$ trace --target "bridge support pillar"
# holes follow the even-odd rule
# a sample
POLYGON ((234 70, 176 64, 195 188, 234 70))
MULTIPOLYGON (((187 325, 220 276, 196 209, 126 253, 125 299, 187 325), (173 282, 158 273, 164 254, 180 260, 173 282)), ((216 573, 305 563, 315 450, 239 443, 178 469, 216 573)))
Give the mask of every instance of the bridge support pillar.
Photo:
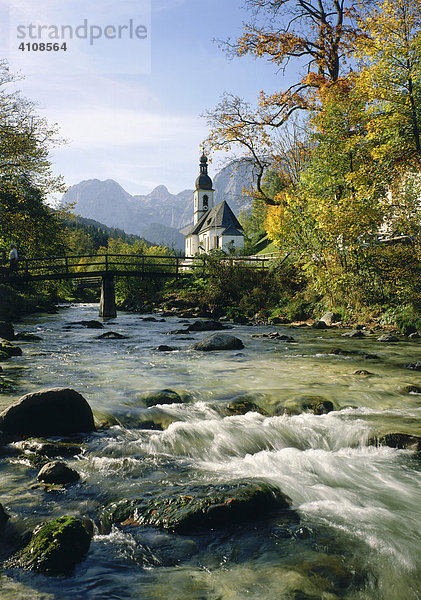
POLYGON ((101 295, 99 313, 99 317, 107 317, 112 318, 117 316, 116 310, 115 293, 114 280, 112 276, 103 276, 102 278, 101 295))

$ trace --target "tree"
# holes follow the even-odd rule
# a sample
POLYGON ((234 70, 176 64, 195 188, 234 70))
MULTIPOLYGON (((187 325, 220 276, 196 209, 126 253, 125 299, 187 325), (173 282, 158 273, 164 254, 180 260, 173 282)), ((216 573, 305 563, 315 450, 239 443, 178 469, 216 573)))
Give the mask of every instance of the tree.
POLYGON ((246 6, 253 12, 254 18, 245 28, 243 35, 235 42, 228 42, 224 45, 230 53, 237 56, 251 55, 269 60, 283 72, 293 63, 298 63, 305 73, 287 89, 269 95, 261 91, 257 108, 253 110, 250 104, 232 94, 225 94, 216 109, 207 113, 208 122, 211 128, 208 144, 212 149, 228 151, 238 145, 246 155, 251 157, 258 168, 257 189, 267 203, 272 205, 272 199, 265 194, 262 184, 264 172, 272 163, 273 150, 271 132, 283 126, 295 111, 313 109, 319 105, 320 99, 319 91, 327 85, 333 84, 350 73, 347 60, 353 51, 355 41, 361 34, 359 29, 354 23, 358 5, 356 0, 266 0, 246 0, 246 6))
POLYGON ((0 184, 0 246, 7 248, 12 242, 17 245, 20 256, 30 257, 52 255, 65 254, 66 244, 65 232, 61 222, 61 216, 43 203, 43 196, 39 189, 29 185, 25 182, 2 180, 0 184))
POLYGON ((36 113, 36 104, 25 98, 18 92, 9 90, 9 86, 15 82, 17 78, 11 74, 6 61, 0 61, 0 242, 5 248, 12 242, 18 245, 21 254, 31 256, 42 253, 64 251, 64 231, 59 221, 60 215, 52 211, 45 203, 47 193, 64 191, 62 178, 53 176, 49 155, 50 148, 59 142, 56 126, 51 126, 36 113))
POLYGON ((36 187, 44 194, 63 191, 64 187, 62 177, 55 177, 52 173, 49 158, 50 148, 62 142, 57 133, 57 125, 52 126, 36 113, 36 104, 25 98, 17 91, 9 91, 8 87, 18 79, 10 73, 7 62, 3 60, 0 64, 0 176, 12 181, 18 179, 21 185, 24 180, 29 185, 36 187))
POLYGON ((373 8, 359 24, 366 35, 359 37, 356 54, 360 61, 360 71, 357 84, 359 89, 367 98, 367 110, 370 116, 368 130, 370 135, 378 140, 377 155, 395 167, 402 165, 404 172, 411 166, 419 169, 421 163, 421 0, 384 0, 382 4, 373 8))

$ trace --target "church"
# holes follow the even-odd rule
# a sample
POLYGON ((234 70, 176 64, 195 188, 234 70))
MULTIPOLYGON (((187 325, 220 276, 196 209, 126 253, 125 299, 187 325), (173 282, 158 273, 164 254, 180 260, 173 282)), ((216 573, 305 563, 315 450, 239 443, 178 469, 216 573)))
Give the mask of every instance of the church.
POLYGON ((214 192, 212 180, 208 174, 208 158, 203 154, 200 160, 200 173, 196 180, 194 196, 194 213, 193 226, 186 235, 185 255, 189 257, 202 253, 208 253, 213 249, 219 249, 227 251, 244 247, 244 241, 243 228, 226 201, 221 202, 214 206, 214 192))

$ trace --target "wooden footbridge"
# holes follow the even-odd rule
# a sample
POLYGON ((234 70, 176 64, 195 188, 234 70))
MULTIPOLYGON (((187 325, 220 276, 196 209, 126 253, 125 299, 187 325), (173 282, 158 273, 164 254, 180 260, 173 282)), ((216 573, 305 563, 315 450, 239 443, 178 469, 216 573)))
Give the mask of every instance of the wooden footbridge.
MULTIPOLYGON (((106 317, 116 317, 116 311, 114 277, 162 278, 173 278, 186 277, 196 273, 205 273, 207 255, 192 257, 183 257, 167 255, 108 254, 100 255, 87 255, 24 259, 19 261, 18 270, 12 270, 7 266, 0 267, 0 283, 30 282, 54 280, 77 280, 86 279, 101 280, 101 296, 99 316, 106 317)), ((222 262, 235 265, 241 268, 255 268, 266 269, 269 258, 237 257, 221 258, 222 262)))

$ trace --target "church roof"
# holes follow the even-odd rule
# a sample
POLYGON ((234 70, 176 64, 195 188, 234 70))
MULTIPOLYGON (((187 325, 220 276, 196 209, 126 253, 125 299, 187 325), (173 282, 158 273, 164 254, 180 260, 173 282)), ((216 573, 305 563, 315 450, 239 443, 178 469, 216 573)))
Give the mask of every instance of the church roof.
POLYGON ((242 227, 238 220, 226 201, 222 201, 210 210, 203 214, 197 223, 189 232, 187 235, 197 235, 210 229, 219 228, 224 228, 226 232, 232 228, 236 230, 237 234, 229 233, 229 235, 241 235, 242 227))
POLYGON ((233 225, 230 226, 222 232, 223 237, 224 236, 228 236, 227 235, 235 237, 236 236, 243 236, 243 235, 242 231, 240 231, 233 225))

